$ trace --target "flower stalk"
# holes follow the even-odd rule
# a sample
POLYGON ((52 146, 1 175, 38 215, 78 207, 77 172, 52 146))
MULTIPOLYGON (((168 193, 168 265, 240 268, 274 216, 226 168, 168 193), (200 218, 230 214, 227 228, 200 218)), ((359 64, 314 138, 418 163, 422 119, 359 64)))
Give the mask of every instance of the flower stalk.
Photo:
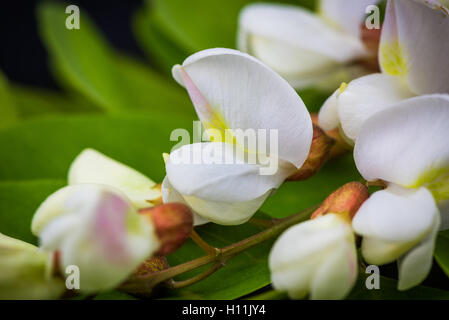
POLYGON ((215 248, 215 252, 192 260, 176 266, 172 267, 144 276, 134 275, 121 285, 119 289, 126 292, 143 295, 150 293, 152 288, 159 284, 166 282, 167 287, 175 289, 191 285, 207 277, 212 274, 224 265, 228 260, 242 252, 265 241, 277 236, 290 227, 294 225, 309 219, 312 213, 316 210, 318 206, 314 206, 286 218, 273 220, 273 225, 267 229, 250 237, 223 248, 215 248), (214 263, 213 266, 202 273, 184 281, 177 282, 171 279, 179 275, 206 265, 214 263))

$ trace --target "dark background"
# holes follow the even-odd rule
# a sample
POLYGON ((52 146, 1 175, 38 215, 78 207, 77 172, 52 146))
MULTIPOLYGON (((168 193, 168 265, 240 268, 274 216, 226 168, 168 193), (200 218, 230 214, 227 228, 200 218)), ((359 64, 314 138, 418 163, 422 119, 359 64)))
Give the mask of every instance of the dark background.
MULTIPOLYGON (((1 44, 0 55, 0 68, 10 81, 28 85, 52 88, 58 88, 48 68, 47 53, 39 36, 36 18, 36 4, 42 1, 32 0, 1 1, 0 8, 0 40, 1 44)), ((131 19, 136 10, 144 5, 142 0, 76 0, 64 1, 55 1, 56 2, 79 5, 81 16, 85 11, 93 20, 111 44, 120 50, 135 56, 144 56, 142 52, 135 41, 131 28, 131 19)))

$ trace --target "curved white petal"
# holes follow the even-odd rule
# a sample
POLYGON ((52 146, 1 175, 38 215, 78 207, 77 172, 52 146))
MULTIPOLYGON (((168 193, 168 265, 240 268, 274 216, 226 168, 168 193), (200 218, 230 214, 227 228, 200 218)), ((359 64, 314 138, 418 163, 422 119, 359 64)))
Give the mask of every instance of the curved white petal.
POLYGON ((404 256, 398 261, 399 278, 398 287, 399 290, 407 290, 421 283, 428 275, 431 269, 435 244, 436 239, 440 225, 440 219, 439 214, 436 214, 431 232, 423 241, 404 256))
POLYGON ((238 202, 232 201, 228 202, 222 201, 213 201, 191 196, 183 196, 188 206, 204 219, 222 225, 238 225, 247 222, 258 210, 266 199, 272 192, 269 191, 257 198, 247 201, 238 202))
POLYGON ((447 140, 449 133, 449 95, 429 95, 409 99, 402 102, 390 109, 376 114, 366 121, 358 136, 355 146, 354 155, 357 168, 364 178, 370 181, 380 179, 407 187, 418 187, 422 185, 427 186, 436 196, 439 191, 439 197, 443 197, 448 186, 449 151, 447 140))
POLYGON ((162 184, 163 203, 174 202, 179 202, 188 205, 194 212, 194 226, 196 226, 211 222, 223 225, 237 225, 248 221, 261 206, 270 193, 270 191, 256 199, 244 202, 229 202, 205 200, 191 196, 182 196, 171 184, 166 176, 162 184))
POLYGON ((68 178, 69 185, 84 183, 102 184, 111 186, 117 188, 126 194, 136 208, 144 208, 153 206, 146 200, 152 200, 160 197, 160 192, 157 188, 153 188, 156 184, 147 177, 139 172, 102 154, 95 150, 91 149, 86 149, 75 159, 70 168, 68 178))
POLYGON ((371 5, 375 5, 381 0, 346 0, 342 1, 328 0, 320 0, 319 7, 319 11, 321 16, 332 25, 340 28, 356 37, 360 37, 360 32, 366 13, 366 8, 371 5))
POLYGON ((382 71, 392 75, 399 75, 405 77, 412 91, 417 94, 440 93, 449 93, 449 73, 445 71, 449 69, 449 60, 446 55, 449 50, 449 42, 447 38, 449 31, 449 18, 447 12, 433 9, 416 1, 404 0, 393 0, 388 3, 385 21, 383 27, 379 55, 382 71))
POLYGON ((346 136, 355 141, 365 121, 378 112, 394 106, 397 102, 415 96, 407 87, 400 78, 378 73, 365 76, 351 81, 346 88, 338 97, 338 105, 337 109, 342 128, 346 136))
POLYGON ((362 253, 365 259, 368 263, 381 265, 395 261, 401 256, 416 245, 431 232, 435 221, 435 217, 439 215, 438 209, 431 193, 425 188, 421 188, 417 190, 410 190, 394 185, 390 185, 387 189, 376 192, 363 204, 353 219, 353 227, 356 233, 363 236, 362 249, 362 253))
POLYGON ((418 241, 429 232, 433 224, 438 209, 432 195, 426 188, 414 189, 406 189, 395 185, 391 185, 384 190, 378 191, 371 195, 362 205, 353 219, 352 225, 356 233, 363 236, 374 238, 385 241, 396 242, 409 242, 418 241))
POLYGON ((270 253, 269 264, 273 286, 278 290, 287 291, 291 298, 302 298, 310 291, 312 298, 324 298, 335 299, 342 298, 348 291, 356 277, 357 273, 354 263, 354 255, 355 247, 354 236, 350 225, 336 215, 332 214, 327 215, 293 226, 282 234, 275 243, 270 253), (328 286, 329 291, 326 293, 323 286, 325 281, 329 281, 328 286))
MULTIPOLYGON (((67 202, 70 196, 83 190, 87 186, 83 184, 68 186, 60 189, 55 192, 46 198, 46 199, 39 207, 36 211, 33 217, 31 224, 31 231, 35 236, 39 236, 43 228, 52 220, 56 217, 64 213, 67 208, 67 202)), ((55 231, 60 230, 59 226, 55 231)))
POLYGON ((338 97, 341 89, 337 89, 325 102, 321 108, 318 115, 319 126, 326 131, 335 129, 339 126, 340 122, 338 112, 338 97))
MULTIPOLYGON (((216 129, 221 132, 227 129, 240 130, 267 130, 267 143, 273 137, 270 128, 278 132, 278 157, 293 164, 297 167, 301 167, 308 155, 313 134, 312 124, 309 113, 301 99, 290 85, 277 74, 255 58, 235 50, 225 49, 209 49, 195 54, 186 59, 182 66, 174 66, 173 71, 174 78, 188 90, 199 117, 205 127, 216 129)), ((237 143, 245 146, 245 139, 241 137, 236 137, 237 143)), ((275 154, 276 150, 266 150, 275 154)), ((262 152, 258 149, 253 151, 262 152)))
POLYGON ((296 170, 291 164, 274 163, 274 174, 268 175, 261 174, 261 166, 257 164, 251 164, 239 158, 238 153, 231 144, 216 142, 210 143, 198 143, 184 146, 172 152, 166 164, 167 176, 172 186, 185 197, 190 196, 210 201, 229 202, 243 202, 252 200, 260 197, 273 189, 278 188, 283 181, 296 170))
MULTIPOLYGON (((167 176, 166 176, 163 181, 161 185, 161 186, 162 197, 163 203, 169 203, 176 202, 188 205, 188 204, 184 199, 182 195, 175 189, 173 187, 170 183, 167 176)), ((193 219, 194 217, 193 225, 196 226, 202 225, 209 222, 209 221, 204 218, 197 213, 193 212, 194 214, 193 219)))
POLYGON ((354 285, 358 275, 357 254, 355 244, 355 240, 353 237, 349 237, 349 241, 342 241, 327 258, 322 265, 318 267, 317 272, 311 284, 311 299, 315 300, 342 299, 348 295, 354 285))

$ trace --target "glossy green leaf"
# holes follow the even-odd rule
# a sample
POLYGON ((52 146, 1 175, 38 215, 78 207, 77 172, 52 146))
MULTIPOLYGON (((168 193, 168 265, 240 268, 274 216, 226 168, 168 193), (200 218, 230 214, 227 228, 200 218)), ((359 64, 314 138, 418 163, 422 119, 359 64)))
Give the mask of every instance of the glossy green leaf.
POLYGON ((439 233, 436 241, 436 245, 434 255, 435 259, 440 267, 444 271, 447 276, 449 276, 449 231, 444 231, 439 233))
POLYGON ((0 128, 4 128, 13 125, 17 120, 17 113, 15 104, 10 92, 10 90, 7 79, 0 72, 0 128))
POLYGON ((99 109, 78 97, 73 97, 53 91, 47 89, 30 87, 18 85, 11 86, 11 92, 20 118, 25 119, 50 114, 65 114, 87 112, 99 112, 99 109))
POLYGON ((52 64, 57 79, 62 83, 63 87, 70 87, 77 92, 82 94, 93 103, 103 109, 110 112, 121 113, 133 111, 145 111, 152 112, 160 110, 190 113, 192 108, 187 96, 181 88, 172 80, 168 81, 144 65, 116 54, 90 20, 86 13, 80 15, 80 29, 65 29, 65 20, 67 16, 64 5, 47 2, 39 5, 38 16, 41 36, 52 58, 52 64))
MULTIPOLYGON (((163 298, 168 299, 235 299, 241 297, 265 286, 270 283, 270 275, 268 267, 268 256, 274 239, 258 245, 232 258, 219 270, 204 280, 194 285, 181 289, 167 292, 163 298)), ((210 244, 217 247, 223 247, 244 239, 263 230, 259 227, 247 223, 243 225, 229 227, 209 224, 196 228, 199 234, 210 244)), ((167 258, 171 266, 175 265, 192 259, 204 255, 200 248, 191 241, 189 241, 179 250, 167 258)), ((182 280, 192 276, 206 268, 200 269, 183 275, 176 280, 182 280)), ((269 219, 264 215, 259 215, 258 218, 263 219, 269 219)))
POLYGON ((110 117, 100 116, 80 116, 50 117, 43 119, 30 120, 8 130, 0 131, 0 146, 2 153, 0 160, 0 180, 58 179, 66 179, 67 172, 70 164, 77 155, 85 148, 89 147, 97 149, 109 156, 133 167, 147 175, 156 181, 161 181, 165 174, 165 168, 162 156, 162 152, 170 152, 171 148, 175 143, 170 141, 171 130, 178 128, 185 128, 191 131, 192 124, 191 118, 178 115, 170 115, 154 114, 145 116, 110 117))
POLYGON ((276 192, 273 196, 269 197, 263 206, 261 210, 269 214, 274 217, 279 218, 285 217, 322 202, 331 192, 337 189, 344 184, 348 182, 362 180, 356 169, 353 158, 352 153, 348 152, 346 155, 329 161, 316 175, 306 181, 288 182, 284 183, 276 192))
POLYGON ((164 33, 158 25, 149 10, 140 9, 135 15, 133 21, 133 31, 137 40, 148 56, 149 58, 161 72, 171 77, 171 68, 176 64, 182 63, 188 55, 184 50, 179 47, 168 37, 164 33))

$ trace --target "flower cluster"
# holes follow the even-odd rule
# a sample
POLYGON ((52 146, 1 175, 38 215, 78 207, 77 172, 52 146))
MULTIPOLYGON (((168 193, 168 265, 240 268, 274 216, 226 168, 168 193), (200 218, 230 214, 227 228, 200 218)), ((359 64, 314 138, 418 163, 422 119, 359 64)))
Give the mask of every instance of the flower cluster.
POLYGON ((442 71, 449 68, 447 35, 449 31, 447 8, 437 0, 388 0, 378 52, 366 40, 366 30, 361 27, 367 6, 377 4, 375 0, 348 0, 336 6, 336 0, 322 0, 318 16, 290 5, 252 4, 243 9, 239 22, 239 50, 216 48, 197 52, 172 69, 173 78, 186 89, 204 130, 204 142, 184 145, 164 155, 166 175, 160 186, 143 174, 92 149, 83 150, 70 165, 67 186, 50 195, 36 211, 31 224, 32 233, 39 239, 39 247, 0 234, 0 297, 57 298, 65 294, 64 273, 72 265, 80 269, 80 292, 94 293, 117 287, 152 264, 147 260, 155 256, 157 266, 167 267, 163 258, 178 249, 190 236, 215 258, 220 252, 208 247, 191 228, 203 224, 238 225, 248 222, 267 199, 286 181, 301 181, 313 176, 330 156, 334 140, 326 132, 337 129, 340 137, 353 151, 356 166, 366 183, 349 182, 330 194, 307 221, 293 225, 280 235, 270 252, 268 264, 274 289, 288 293, 290 298, 343 299, 351 292, 358 275, 357 239, 361 238, 361 257, 369 264, 382 265, 397 261, 399 275, 398 290, 406 290, 421 283, 430 272, 437 232, 449 228, 449 77, 442 71), (332 87, 332 94, 322 106, 316 125, 297 91, 310 85, 332 87), (381 72, 371 73, 372 57, 379 63, 381 72), (382 185, 381 189, 369 194, 369 184, 382 185))

